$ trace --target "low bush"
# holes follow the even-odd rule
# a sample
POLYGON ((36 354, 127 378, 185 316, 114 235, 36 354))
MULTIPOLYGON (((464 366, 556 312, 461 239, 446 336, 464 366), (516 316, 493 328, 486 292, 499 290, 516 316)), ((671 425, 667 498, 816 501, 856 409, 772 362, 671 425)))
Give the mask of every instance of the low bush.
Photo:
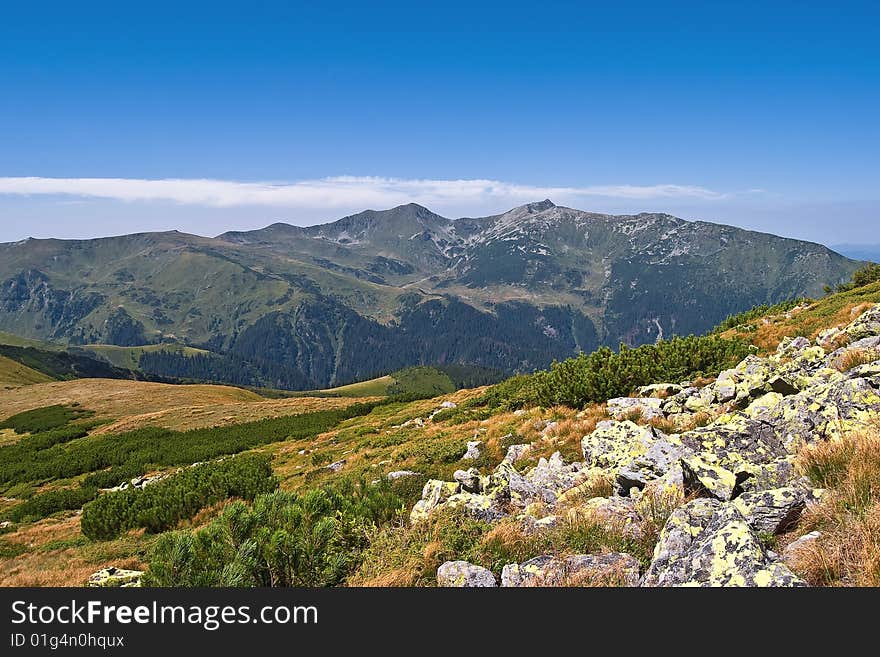
POLYGON ((4 514, 5 518, 17 523, 39 520, 59 511, 78 509, 95 498, 98 493, 97 489, 92 487, 80 487, 59 489, 37 494, 24 502, 13 507, 4 514))
POLYGON ((65 426, 73 420, 93 415, 92 411, 68 405, 53 405, 23 412, 12 416, 0 423, 0 429, 13 429, 17 434, 32 433, 32 434, 59 428, 65 426))
POLYGON ((81 522, 82 533, 91 538, 105 540, 112 538, 129 529, 141 527, 154 534, 173 528, 180 520, 191 517, 204 507, 232 497, 252 499, 257 495, 277 488, 277 480, 272 473, 269 458, 264 455, 249 454, 226 459, 222 461, 197 465, 141 489, 132 488, 102 495, 84 507, 81 522))

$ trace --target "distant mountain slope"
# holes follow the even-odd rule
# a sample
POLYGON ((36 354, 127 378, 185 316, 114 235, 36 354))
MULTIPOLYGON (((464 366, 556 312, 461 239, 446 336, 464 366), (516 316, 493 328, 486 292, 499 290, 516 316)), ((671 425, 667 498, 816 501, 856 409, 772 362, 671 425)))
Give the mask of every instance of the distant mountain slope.
POLYGON ((602 344, 651 342, 659 336, 706 331, 732 312, 797 296, 821 294, 823 285, 847 279, 858 264, 820 245, 703 222, 689 222, 666 214, 604 215, 560 207, 543 200, 492 217, 447 219, 413 203, 386 211, 366 211, 326 224, 304 228, 279 223, 257 231, 225 233, 213 239, 169 231, 81 241, 33 240, 0 245, 0 329, 28 337, 78 345, 103 344, 130 347, 167 342, 205 349, 226 360, 194 363, 192 351, 154 356, 164 373, 197 369, 247 370, 245 377, 288 389, 314 389, 364 380, 412 365, 469 363, 510 372, 529 370, 602 344))

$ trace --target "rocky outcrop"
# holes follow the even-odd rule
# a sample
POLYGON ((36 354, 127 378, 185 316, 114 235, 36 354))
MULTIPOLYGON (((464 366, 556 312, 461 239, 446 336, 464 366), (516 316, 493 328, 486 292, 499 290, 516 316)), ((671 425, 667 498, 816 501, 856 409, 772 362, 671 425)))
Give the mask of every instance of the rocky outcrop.
MULTIPOLYGON (((704 387, 660 383, 638 390, 640 397, 609 400, 609 413, 620 418, 600 422, 581 442, 582 462, 566 463, 558 452, 521 472, 515 465, 528 448, 515 444, 491 474, 483 475, 475 468, 455 472, 455 482, 429 481, 411 515, 417 522, 439 508, 459 509, 489 522, 514 516, 524 534, 530 535, 587 519, 636 542, 646 536, 646 527, 657 526, 657 508, 673 501, 659 519, 663 525, 650 564, 639 583, 639 564, 629 555, 576 555, 542 554, 524 562, 504 565, 501 586, 554 586, 601 581, 609 584, 608 569, 619 568, 616 585, 669 586, 805 586, 786 564, 818 538, 811 532, 786 547, 784 564, 764 543, 768 536, 795 530, 804 511, 824 494, 795 468, 795 455, 804 445, 837 438, 880 419, 880 359, 865 363, 866 357, 843 359, 852 350, 874 349, 880 342, 880 309, 877 305, 835 334, 856 341, 828 353, 823 346, 847 341, 824 334, 815 345, 805 338, 786 338, 769 358, 751 355, 704 387), (647 408, 665 420, 664 427, 702 412, 711 420, 705 426, 666 433, 653 425, 634 423, 635 410, 647 408), (588 497, 600 478, 613 482, 613 496, 588 497), (846 369, 845 362, 864 363, 846 369)), ((638 412, 638 421, 646 422, 644 410, 638 412)))
POLYGON ((781 562, 771 560, 760 540, 734 505, 703 497, 688 503, 673 512, 662 531, 654 553, 654 557, 642 582, 642 586, 655 587, 682 586, 805 586, 804 582, 798 578, 781 562))

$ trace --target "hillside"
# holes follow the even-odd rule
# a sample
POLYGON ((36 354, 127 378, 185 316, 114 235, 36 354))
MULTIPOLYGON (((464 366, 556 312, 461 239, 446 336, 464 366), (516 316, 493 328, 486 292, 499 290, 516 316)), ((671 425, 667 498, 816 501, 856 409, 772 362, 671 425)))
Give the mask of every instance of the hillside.
POLYGON ((9 388, 38 383, 43 383, 53 380, 49 376, 4 356, 0 356, 0 387, 5 388, 9 388))
POLYGON ((800 296, 819 296, 824 285, 846 280, 858 265, 820 245, 703 222, 689 222, 666 214, 604 215, 557 206, 544 200, 492 217, 449 219, 412 204, 384 211, 368 211, 307 229, 279 223, 258 231, 227 233, 212 239, 175 232, 138 234, 84 241, 34 240, 0 245, 0 329, 29 338, 80 345, 112 345, 139 349, 133 352, 91 347, 127 367, 138 357, 138 367, 155 376, 294 390, 321 389, 366 380, 414 365, 471 364, 512 373, 546 367, 552 361, 603 345, 652 343, 657 337, 705 332, 731 313, 800 296), (185 345, 187 349, 142 348, 169 343, 185 345))
MULTIPOLYGON (((785 309, 753 313, 728 332, 568 360, 543 373, 423 400, 325 398, 266 400, 245 391, 217 386, 165 386, 131 381, 69 381, 28 386, 41 394, 38 405, 21 403, 5 419, 0 450, 0 489, 6 525, 0 538, 0 585, 81 585, 93 573, 107 566, 133 569, 103 578, 185 586, 224 584, 222 572, 244 573, 247 585, 494 586, 602 585, 681 586, 878 585, 877 557, 880 540, 872 520, 880 504, 880 309, 877 283, 785 309), (273 573, 249 562, 219 537, 247 532, 249 518, 287 538, 262 548, 273 559, 296 562, 299 539, 321 521, 326 531, 305 568, 273 573), (133 386, 129 394, 101 395, 96 387, 72 394, 73 386, 133 386), (307 507, 315 513, 305 525, 274 525, 277 518, 298 516, 307 507), (194 531, 210 549, 195 560, 190 551, 194 531), (129 414, 135 409, 160 419, 154 422, 129 414), (605 390, 625 391, 609 400, 605 390)), ((6 409, 21 391, 0 391, 0 408, 6 409)))

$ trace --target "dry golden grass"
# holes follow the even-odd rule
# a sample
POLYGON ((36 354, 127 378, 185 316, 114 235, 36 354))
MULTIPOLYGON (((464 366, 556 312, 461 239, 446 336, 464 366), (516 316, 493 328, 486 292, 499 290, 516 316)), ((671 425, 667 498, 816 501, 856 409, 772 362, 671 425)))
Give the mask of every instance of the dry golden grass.
POLYGON ((810 544, 796 551, 792 559, 792 568, 812 585, 825 586, 880 586, 880 430, 871 430, 805 448, 798 457, 798 467, 817 485, 827 488, 828 492, 819 504, 807 511, 798 529, 798 535, 813 530, 821 531, 821 536, 810 544))
POLYGON ((852 369, 861 365, 871 363, 880 359, 880 350, 874 349, 855 349, 846 352, 836 359, 832 366, 840 372, 847 372, 852 369))
POLYGON ((144 569, 142 556, 150 539, 134 535, 103 543, 91 543, 82 536, 79 525, 79 516, 74 514, 61 518, 50 518, 28 525, 23 525, 17 531, 1 536, 6 543, 24 546, 27 551, 17 556, 0 560, 0 587, 47 586, 83 586, 91 574, 104 567, 113 566, 123 568, 144 569))
POLYGON ((136 381, 105 379, 79 379, 75 380, 37 384, 17 389, 0 391, 0 419, 17 413, 54 404, 79 403, 82 407, 95 411, 98 417, 119 418, 138 413, 158 412, 173 407, 205 405, 249 401, 258 401, 263 399, 255 393, 234 387, 216 385, 176 385, 136 381))

